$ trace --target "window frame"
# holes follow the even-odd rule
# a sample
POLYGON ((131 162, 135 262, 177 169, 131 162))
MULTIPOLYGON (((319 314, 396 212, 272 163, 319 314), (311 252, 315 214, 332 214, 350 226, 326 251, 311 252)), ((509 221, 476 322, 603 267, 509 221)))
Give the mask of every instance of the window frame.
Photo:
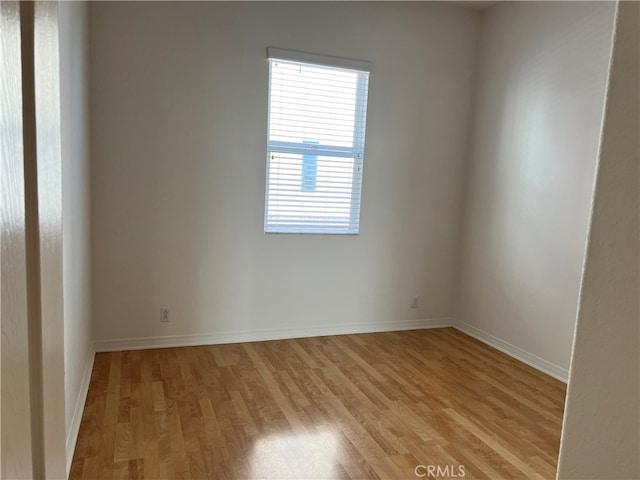
POLYGON ((358 235, 362 192, 362 180, 365 145, 369 78, 372 66, 368 62, 280 49, 269 47, 267 51, 269 70, 268 87, 266 169, 264 216, 264 234, 283 234, 358 235), (273 66, 275 62, 294 64, 303 64, 318 68, 340 71, 350 70, 357 75, 354 120, 353 144, 351 147, 312 143, 279 141, 270 140, 271 124, 271 103, 273 66), (350 216, 347 228, 319 228, 315 232, 310 226, 307 230, 299 225, 293 226, 274 225, 268 223, 271 160, 273 154, 279 154, 306 155, 345 158, 353 159, 353 167, 350 197, 350 216), (354 208, 354 202, 358 202, 357 209, 354 208))

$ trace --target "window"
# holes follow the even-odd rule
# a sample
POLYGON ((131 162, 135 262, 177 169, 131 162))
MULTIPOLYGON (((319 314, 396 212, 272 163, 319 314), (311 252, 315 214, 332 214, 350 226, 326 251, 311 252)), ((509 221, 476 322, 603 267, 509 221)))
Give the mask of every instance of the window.
POLYGON ((360 206, 365 137, 368 84, 370 65, 364 62, 269 48, 269 112, 268 116, 266 189, 264 233, 296 233, 357 234, 359 230, 360 206))

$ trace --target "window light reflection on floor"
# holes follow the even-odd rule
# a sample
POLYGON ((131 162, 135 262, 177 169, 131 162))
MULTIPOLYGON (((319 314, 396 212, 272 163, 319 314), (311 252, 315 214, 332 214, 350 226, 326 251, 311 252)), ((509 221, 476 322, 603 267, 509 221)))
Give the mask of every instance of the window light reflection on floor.
POLYGON ((326 428, 307 433, 287 433, 273 434, 256 440, 251 455, 249 459, 253 478, 277 479, 320 479, 335 478, 340 460, 339 456, 340 448, 340 436, 332 429, 326 428))

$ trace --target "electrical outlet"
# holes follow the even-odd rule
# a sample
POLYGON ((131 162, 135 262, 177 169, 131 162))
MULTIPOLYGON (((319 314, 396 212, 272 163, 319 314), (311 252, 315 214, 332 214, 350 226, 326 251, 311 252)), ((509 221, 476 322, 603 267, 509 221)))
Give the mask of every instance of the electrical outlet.
POLYGON ((416 296, 412 298, 411 304, 411 308, 414 309, 418 308, 419 304, 419 298, 420 297, 416 296))
POLYGON ((169 310, 165 308, 161 308, 160 311, 160 322, 166 323, 170 322, 169 311, 169 310))

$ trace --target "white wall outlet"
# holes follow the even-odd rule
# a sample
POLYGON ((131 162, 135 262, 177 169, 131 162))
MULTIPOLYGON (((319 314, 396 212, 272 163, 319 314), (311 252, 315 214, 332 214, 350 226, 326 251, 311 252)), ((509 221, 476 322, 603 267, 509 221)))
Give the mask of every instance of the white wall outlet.
POLYGON ((166 323, 170 322, 169 310, 165 308, 161 308, 160 311, 160 321, 166 323))
POLYGON ((419 297, 417 296, 413 297, 412 296, 411 304, 411 308, 414 309, 418 308, 419 304, 419 297))

